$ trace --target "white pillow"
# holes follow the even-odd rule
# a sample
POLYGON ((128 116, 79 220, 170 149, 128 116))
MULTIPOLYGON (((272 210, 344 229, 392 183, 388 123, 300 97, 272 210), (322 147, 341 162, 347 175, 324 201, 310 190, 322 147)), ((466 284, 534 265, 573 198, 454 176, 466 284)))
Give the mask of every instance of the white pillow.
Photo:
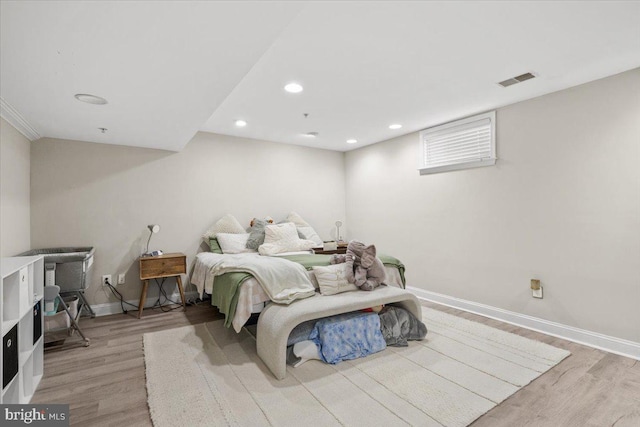
POLYGON ((258 252, 262 255, 266 255, 270 256, 287 252, 293 252, 308 251, 312 248, 316 247, 315 242, 308 240, 299 239, 296 241, 285 241, 274 243, 266 243, 258 247, 258 252))
POLYGON ((301 233, 304 238, 304 239, 314 241, 316 245, 316 247, 322 247, 323 245, 323 241, 314 229, 310 226, 297 226, 298 231, 301 233))
POLYGON ((231 233, 233 234, 246 233, 245 229, 242 226, 235 217, 230 214, 226 214, 219 220, 208 230, 203 234, 203 238, 208 239, 214 238, 219 233, 231 233))
POLYGON ((296 227, 292 222, 278 224, 270 224, 265 227, 265 242, 257 249, 261 255, 273 255, 284 252, 291 252, 308 250, 316 246, 315 241, 299 239, 296 227))
POLYGON ((323 241, 315 230, 311 226, 311 225, 304 220, 300 215, 295 212, 290 212, 286 220, 286 221, 294 223, 304 238, 305 239, 314 241, 316 243, 316 247, 320 247, 323 246, 323 241))
POLYGON ((295 241, 299 240, 297 230, 295 224, 289 222, 278 224, 270 224, 265 226, 265 239, 264 243, 270 243, 290 241, 295 241))
POLYGON ((295 212, 292 212, 287 216, 286 221, 294 223, 297 227, 304 226, 310 226, 300 215, 295 212))
POLYGON ((224 254, 234 254, 252 252, 257 252, 254 250, 246 248, 247 241, 249 237, 249 233, 217 233, 217 239, 220 246, 224 254))
POLYGON ((313 266, 313 271, 318 282, 320 291, 322 295, 332 295, 344 292, 357 290, 358 289, 356 285, 348 282, 346 275, 347 264, 344 263, 325 266, 313 266))

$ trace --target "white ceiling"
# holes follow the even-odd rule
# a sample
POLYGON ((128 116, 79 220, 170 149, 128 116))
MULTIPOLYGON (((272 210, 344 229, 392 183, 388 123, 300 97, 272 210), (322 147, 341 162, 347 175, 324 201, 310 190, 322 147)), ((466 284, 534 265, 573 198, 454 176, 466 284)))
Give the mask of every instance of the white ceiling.
POLYGON ((58 2, 2 1, 0 90, 3 118, 21 126, 32 139, 42 136, 180 151, 198 130, 245 137, 345 151, 451 120, 570 87, 640 66, 640 2, 161 2, 58 2), (498 87, 497 82, 530 71, 539 77, 508 88, 498 87), (89 93, 104 97, 110 102, 103 106, 84 104, 73 99, 75 93, 89 93), (305 86, 301 94, 288 94, 281 88, 292 80, 305 86), (233 126, 236 118, 249 122, 243 129, 233 126), (404 125, 400 130, 387 129, 392 122, 404 125), (314 140, 301 135, 308 132, 320 133, 314 140), (350 137, 358 140, 358 144, 345 144, 350 137), (100 126, 110 129, 103 135, 100 126))

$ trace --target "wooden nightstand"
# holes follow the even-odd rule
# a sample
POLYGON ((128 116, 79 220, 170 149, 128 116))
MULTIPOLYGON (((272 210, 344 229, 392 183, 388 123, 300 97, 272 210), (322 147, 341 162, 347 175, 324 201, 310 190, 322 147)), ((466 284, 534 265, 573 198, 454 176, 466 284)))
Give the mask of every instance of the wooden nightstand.
POLYGON ((186 303, 181 278, 181 274, 186 274, 186 255, 181 253, 169 253, 158 256, 148 257, 140 257, 139 261, 140 273, 140 279, 143 283, 143 285, 140 297, 138 318, 141 318, 145 303, 149 280, 160 278, 175 277, 180 294, 183 307, 186 311, 186 303))
POLYGON ((337 249, 333 250, 323 250, 322 248, 314 249, 314 254, 346 254, 347 247, 345 246, 343 247, 338 247, 337 249))

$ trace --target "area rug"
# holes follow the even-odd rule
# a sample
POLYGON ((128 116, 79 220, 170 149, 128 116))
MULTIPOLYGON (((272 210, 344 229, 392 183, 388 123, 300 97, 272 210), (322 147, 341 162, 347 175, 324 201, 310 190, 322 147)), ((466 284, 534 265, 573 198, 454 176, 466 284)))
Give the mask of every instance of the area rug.
POLYGON ((285 380, 276 380, 256 354, 254 338, 245 330, 238 334, 224 326, 221 320, 204 324, 145 334, 144 345, 149 410, 155 427, 172 426, 362 426, 466 426, 568 356, 570 352, 432 309, 423 308, 423 320, 429 330, 426 340, 410 342, 409 347, 392 347, 368 357, 331 365, 313 359, 296 368, 288 367, 285 380))

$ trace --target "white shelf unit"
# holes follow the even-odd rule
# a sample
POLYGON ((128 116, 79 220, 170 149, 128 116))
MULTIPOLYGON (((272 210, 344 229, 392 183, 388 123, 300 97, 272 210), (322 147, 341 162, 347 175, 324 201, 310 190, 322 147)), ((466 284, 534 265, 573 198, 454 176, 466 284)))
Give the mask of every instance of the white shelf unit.
POLYGON ((0 346, 0 382, 3 386, 0 396, 0 404, 22 404, 29 403, 43 376, 44 332, 43 302, 44 288, 44 256, 29 256, 2 258, 0 263, 2 275, 0 282, 0 329, 2 333, 2 346, 0 346), (15 363, 17 357, 17 373, 13 375, 15 363))

